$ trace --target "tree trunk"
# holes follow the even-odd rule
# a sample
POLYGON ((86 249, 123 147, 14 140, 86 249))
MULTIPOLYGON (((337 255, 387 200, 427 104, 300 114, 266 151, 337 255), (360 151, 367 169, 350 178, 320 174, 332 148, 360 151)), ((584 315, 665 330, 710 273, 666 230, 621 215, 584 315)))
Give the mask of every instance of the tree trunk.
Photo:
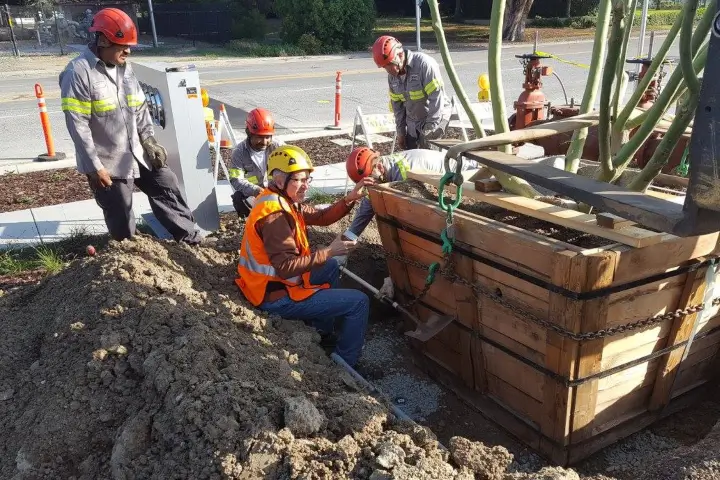
POLYGON ((571 8, 572 0, 567 0, 566 18, 571 18, 571 8))
POLYGON ((524 34, 526 21, 534 0, 508 0, 504 19, 503 40, 512 42, 525 40, 524 34))
POLYGON ((462 20, 462 8, 463 0, 456 0, 454 18, 456 22, 461 22, 462 20))

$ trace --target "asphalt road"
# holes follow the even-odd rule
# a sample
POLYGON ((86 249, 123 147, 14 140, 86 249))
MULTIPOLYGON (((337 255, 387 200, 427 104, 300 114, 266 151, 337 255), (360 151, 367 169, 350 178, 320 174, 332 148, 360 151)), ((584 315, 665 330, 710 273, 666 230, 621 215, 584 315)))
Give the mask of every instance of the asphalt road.
MULTIPOLYGON (((334 107, 335 72, 343 71, 341 125, 350 126, 356 108, 360 105, 365 113, 388 113, 388 86, 384 72, 376 68, 367 53, 349 56, 321 57, 297 60, 279 59, 245 60, 208 62, 199 68, 201 85, 208 89, 214 105, 222 101, 228 109, 233 127, 237 130, 243 130, 245 112, 258 106, 270 109, 274 114, 281 133, 297 132, 320 129, 333 123, 334 107)), ((34 83, 40 82, 45 90, 56 150, 70 153, 74 151, 60 108, 59 88, 57 84, 58 69, 53 65, 52 69, 33 77, 0 78, 0 166, 14 159, 28 159, 45 152, 46 148, 33 91, 34 83)), ((477 95, 477 77, 488 70, 487 50, 451 52, 455 68, 470 99, 474 101, 477 95)), ((532 48, 527 46, 511 46, 503 49, 502 74, 507 110, 511 113, 513 102, 521 92, 523 80, 521 65, 515 55, 529 53, 532 48)), ((562 80, 568 97, 581 101, 588 73, 587 69, 549 58, 544 63, 552 67, 562 80)), ((573 43, 539 45, 539 50, 548 52, 571 62, 589 64, 593 42, 582 41, 573 43)), ((554 104, 565 103, 563 92, 558 79, 552 76, 545 78, 543 91, 554 104)), ((447 76, 439 53, 431 53, 442 67, 447 87, 452 95, 454 90, 447 76)), ((636 39, 628 48, 633 56, 637 51, 636 39)), ((677 42, 670 51, 670 56, 677 56, 677 42)), ((656 40, 656 50, 662 37, 656 40)))

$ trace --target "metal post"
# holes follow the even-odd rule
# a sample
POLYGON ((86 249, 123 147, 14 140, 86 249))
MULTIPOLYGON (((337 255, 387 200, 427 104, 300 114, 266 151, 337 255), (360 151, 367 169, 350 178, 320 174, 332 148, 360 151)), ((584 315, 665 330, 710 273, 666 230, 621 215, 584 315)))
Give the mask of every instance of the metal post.
MULTIPOLYGON (((644 42, 646 33, 647 21, 649 5, 649 0, 643 0, 643 4, 641 18, 641 22, 639 38, 637 58, 642 58, 643 54, 644 42)), ((640 70, 640 66, 639 62, 636 66, 636 71, 638 74, 640 70)))
POLYGON ((58 38, 58 43, 60 47, 61 53, 61 55, 64 55, 64 49, 62 37, 63 37, 62 33, 59 26, 57 11, 53 11, 53 15, 55 20, 55 24, 58 38))
POLYGON ((152 0, 148 0, 149 14, 152 32, 153 38, 153 44, 154 48, 158 48, 158 43, 155 23, 154 16, 152 0))
POLYGON ((422 51, 421 42, 421 24, 420 26, 422 0, 416 0, 416 31, 417 51, 422 51))
POLYGON ((13 27, 12 17, 11 17, 8 4, 5 4, 5 10, 11 35, 11 39, 13 47, 13 55, 19 57, 19 50, 17 45, 13 27))

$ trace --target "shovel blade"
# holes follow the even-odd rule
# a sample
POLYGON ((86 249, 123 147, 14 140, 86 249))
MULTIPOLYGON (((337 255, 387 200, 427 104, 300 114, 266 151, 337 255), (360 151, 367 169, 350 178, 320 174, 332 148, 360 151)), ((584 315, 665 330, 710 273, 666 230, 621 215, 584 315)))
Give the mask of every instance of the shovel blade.
POLYGON ((405 332, 405 335, 418 340, 422 342, 426 342, 447 327, 454 320, 452 316, 434 314, 425 322, 416 322, 416 330, 405 332))

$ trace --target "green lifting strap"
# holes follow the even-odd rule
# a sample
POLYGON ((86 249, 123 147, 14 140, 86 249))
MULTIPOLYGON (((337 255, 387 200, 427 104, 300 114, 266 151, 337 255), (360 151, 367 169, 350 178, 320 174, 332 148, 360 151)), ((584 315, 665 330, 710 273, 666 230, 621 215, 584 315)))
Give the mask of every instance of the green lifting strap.
POLYGON ((447 183, 455 177, 455 173, 451 172, 447 172, 441 179, 439 185, 438 199, 440 208, 447 212, 452 212, 451 208, 454 209, 458 207, 461 201, 462 197, 462 184, 457 186, 457 196, 454 202, 450 205, 446 204, 443 192, 447 183))

